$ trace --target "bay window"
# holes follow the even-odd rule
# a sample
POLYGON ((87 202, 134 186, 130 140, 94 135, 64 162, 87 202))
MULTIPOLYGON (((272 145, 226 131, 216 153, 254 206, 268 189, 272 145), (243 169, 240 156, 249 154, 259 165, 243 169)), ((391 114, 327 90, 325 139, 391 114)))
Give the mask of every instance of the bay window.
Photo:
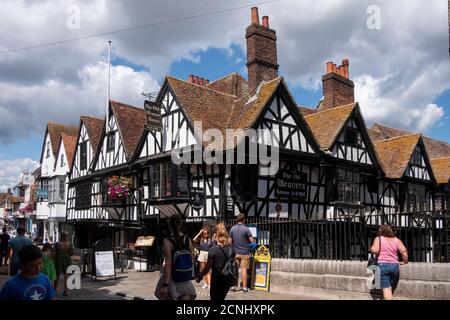
POLYGON ((180 165, 175 165, 169 161, 152 164, 150 167, 149 174, 150 177, 149 182, 149 198, 181 197, 187 197, 189 193, 188 185, 189 185, 188 169, 187 165, 182 164, 180 165))
POLYGON ((84 183, 86 184, 81 184, 76 186, 76 194, 75 205, 77 209, 89 208, 91 205, 91 201, 92 183, 84 183))

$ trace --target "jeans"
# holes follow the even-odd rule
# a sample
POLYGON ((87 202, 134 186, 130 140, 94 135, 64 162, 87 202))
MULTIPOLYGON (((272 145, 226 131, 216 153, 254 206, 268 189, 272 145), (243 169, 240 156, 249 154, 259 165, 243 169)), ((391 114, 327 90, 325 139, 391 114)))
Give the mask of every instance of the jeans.
POLYGON ((397 263, 387 263, 381 262, 379 263, 381 282, 381 289, 392 288, 394 291, 397 286, 399 281, 399 264, 397 263))

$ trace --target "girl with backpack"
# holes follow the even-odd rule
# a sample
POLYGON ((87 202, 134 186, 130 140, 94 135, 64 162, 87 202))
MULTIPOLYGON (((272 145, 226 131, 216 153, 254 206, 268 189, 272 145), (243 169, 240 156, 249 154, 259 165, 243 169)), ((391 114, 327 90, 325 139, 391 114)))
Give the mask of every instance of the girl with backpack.
POLYGON ((164 263, 161 276, 155 291, 155 296, 161 300, 194 300, 196 297, 196 292, 192 282, 194 261, 193 256, 193 247, 189 237, 182 232, 182 220, 181 216, 177 214, 170 217, 168 222, 169 226, 169 236, 163 242, 163 249, 164 263))
POLYGON ((211 268, 212 272, 210 291, 210 296, 211 300, 217 302, 224 301, 231 287, 236 285, 238 274, 238 267, 235 261, 235 253, 233 248, 232 241, 224 224, 220 222, 216 227, 216 237, 217 245, 209 249, 208 254, 208 261, 205 268, 197 278, 197 282, 201 281, 204 275, 208 273, 211 268))

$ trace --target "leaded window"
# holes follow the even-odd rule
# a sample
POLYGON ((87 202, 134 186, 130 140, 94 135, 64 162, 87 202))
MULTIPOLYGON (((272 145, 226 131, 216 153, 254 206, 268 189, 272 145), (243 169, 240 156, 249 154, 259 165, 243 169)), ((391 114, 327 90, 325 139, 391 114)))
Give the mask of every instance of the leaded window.
POLYGON ((171 161, 162 162, 153 164, 150 167, 149 198, 179 197, 187 197, 189 193, 189 181, 188 168, 185 164, 179 165, 173 165, 171 161))
POLYGON ((85 208, 89 208, 91 206, 91 202, 92 184, 90 183, 84 183, 86 184, 81 184, 77 186, 76 187, 76 198, 75 205, 77 209, 85 208))
POLYGON ((407 207, 410 212, 426 211, 427 207, 426 196, 426 191, 425 186, 416 184, 408 184, 407 203, 407 207))
POLYGON ((80 144, 80 170, 86 170, 87 168, 87 142, 84 142, 80 144))
POLYGON ((359 172, 342 168, 338 168, 337 173, 337 183, 338 197, 337 201, 340 202, 350 204, 359 204, 360 200, 360 176, 359 172))

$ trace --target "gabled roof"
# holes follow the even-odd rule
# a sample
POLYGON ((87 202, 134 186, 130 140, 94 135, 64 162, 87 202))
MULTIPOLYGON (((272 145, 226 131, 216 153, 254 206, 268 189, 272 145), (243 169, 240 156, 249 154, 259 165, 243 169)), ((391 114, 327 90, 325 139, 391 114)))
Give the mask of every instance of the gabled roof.
POLYGON ((105 121, 106 120, 88 116, 81 116, 81 121, 84 125, 87 131, 92 149, 93 149, 93 154, 95 154, 99 145, 103 129, 104 129, 105 121))
POLYGON ((319 144, 322 150, 329 150, 334 144, 339 134, 355 108, 357 107, 358 103, 353 103, 348 105, 337 107, 305 116, 305 119, 312 131, 315 138, 319 144))
MULTIPOLYGON (((61 146, 64 144, 65 151, 66 155, 66 160, 69 168, 73 167, 72 166, 74 156, 76 148, 77 148, 78 136, 74 136, 63 133, 61 135, 61 141, 60 145, 58 149, 57 155, 59 154, 61 146)), ((58 159, 56 159, 55 164, 55 169, 58 164, 58 159)))
POLYGON ((111 100, 110 103, 111 109, 114 114, 116 118, 118 130, 121 137, 125 153, 128 160, 130 160, 140 139, 142 135, 144 130, 145 118, 145 114, 144 109, 139 108, 111 100))
POLYGON ((441 184, 447 184, 450 180, 450 157, 445 157, 443 158, 439 158, 431 159, 431 164, 433 171, 434 174, 438 183, 441 184))
MULTIPOLYGON (((374 124, 370 131, 370 136, 373 141, 378 141, 411 134, 411 132, 409 132, 394 128, 379 124, 374 124)), ((435 158, 450 157, 450 144, 446 142, 434 139, 427 137, 423 137, 423 140, 430 158, 435 158)))
MULTIPOLYGON (((212 89, 208 86, 202 86, 171 77, 167 77, 165 82, 169 85, 181 107, 191 124, 197 121, 201 121, 203 131, 210 129, 218 129, 226 138, 226 129, 249 129, 253 127, 271 98, 272 98, 277 89, 284 81, 282 77, 279 77, 267 82, 262 83, 256 95, 251 97, 247 94, 241 97, 227 93, 217 91, 212 89)), ((234 148, 240 141, 239 136, 237 141, 226 141, 225 149, 234 148)), ((210 148, 220 148, 220 146, 206 141, 205 144, 210 148)), ((232 75, 227 78, 233 77, 236 78, 236 75, 232 75)))
POLYGON ((421 139, 421 134, 411 134, 375 142, 376 149, 384 171, 388 178, 397 179, 401 179, 404 175, 408 165, 412 157, 414 150, 421 139))
POLYGON ((233 95, 237 97, 242 97, 248 94, 248 84, 246 80, 242 76, 237 73, 233 73, 220 79, 214 81, 206 85, 205 87, 216 91, 233 95))
MULTIPOLYGON (((75 137, 78 133, 78 128, 75 126, 67 125, 63 125, 55 123, 49 122, 47 125, 45 137, 49 134, 51 143, 52 150, 54 155, 54 157, 56 157, 61 139, 61 133, 65 133, 71 135, 75 135, 75 137)), ((42 161, 45 149, 45 138, 44 139, 43 145, 42 149, 40 162, 42 163, 42 161)))
POLYGON ((311 115, 316 113, 319 112, 317 109, 314 109, 306 107, 298 106, 298 109, 300 113, 304 116, 311 115))

